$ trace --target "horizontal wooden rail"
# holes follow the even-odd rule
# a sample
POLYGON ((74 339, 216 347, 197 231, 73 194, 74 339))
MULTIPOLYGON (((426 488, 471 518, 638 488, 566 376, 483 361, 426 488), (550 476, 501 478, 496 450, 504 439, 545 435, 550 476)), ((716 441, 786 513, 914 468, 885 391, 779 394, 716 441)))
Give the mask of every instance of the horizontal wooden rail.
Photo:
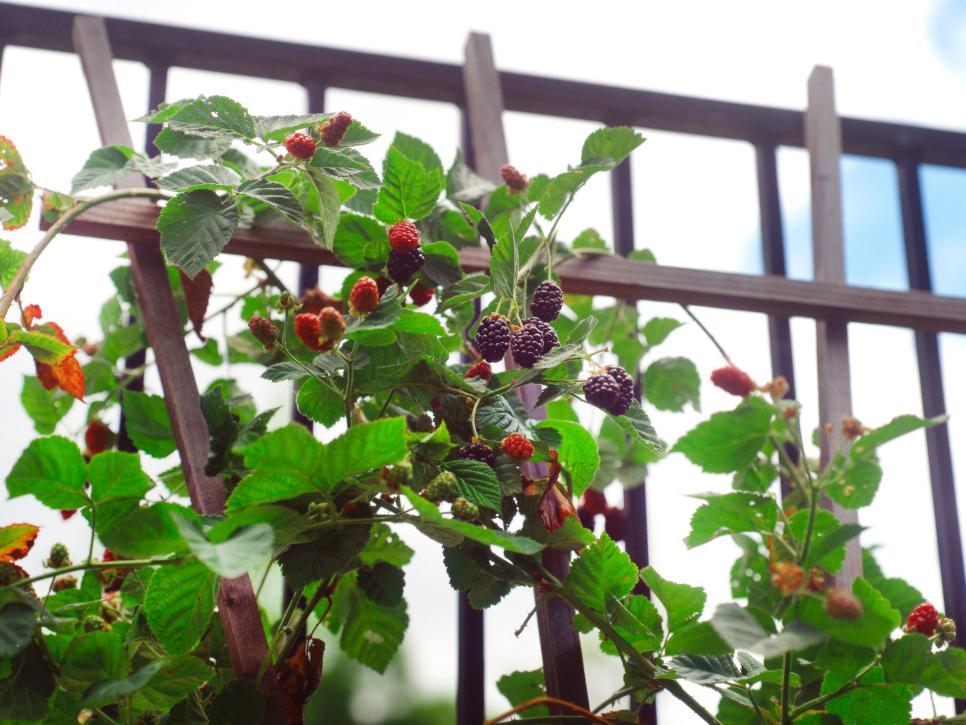
MULTIPOLYGON (((790 279, 774 275, 749 275, 655 265, 608 255, 595 255, 566 260, 557 268, 565 288, 571 293, 605 295, 626 300, 653 300, 756 312, 767 314, 900 326, 924 331, 966 333, 966 299, 913 291, 896 291, 790 279)), ((92 208, 67 227, 67 233, 138 243, 158 244, 159 237, 155 227, 157 207, 149 201, 126 200, 92 208)), ((306 234, 292 227, 280 225, 237 231, 226 249, 228 253, 260 258, 293 261, 305 264, 343 266, 332 254, 316 246, 306 234)), ((489 252, 481 246, 461 250, 462 265, 466 272, 486 271, 489 265, 489 252)))
MULTIPOLYGON (((294 82, 453 103, 462 106, 465 97, 461 65, 235 35, 107 17, 106 21, 116 58, 294 82)), ((499 75, 506 109, 717 137, 804 147, 804 124, 802 111, 692 97, 501 71, 499 75)), ((891 159, 911 155, 924 163, 966 168, 966 133, 870 120, 841 118, 843 152, 891 159)), ((0 2, 0 45, 19 45, 69 52, 73 13, 0 2)))

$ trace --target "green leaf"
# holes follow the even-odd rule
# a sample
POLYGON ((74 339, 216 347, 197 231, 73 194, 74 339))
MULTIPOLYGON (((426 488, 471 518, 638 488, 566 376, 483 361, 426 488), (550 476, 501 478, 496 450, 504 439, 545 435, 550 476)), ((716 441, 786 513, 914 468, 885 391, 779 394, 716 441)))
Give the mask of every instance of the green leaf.
POLYGON ((446 176, 446 197, 454 201, 469 203, 474 203, 497 188, 488 180, 476 174, 464 161, 461 150, 457 149, 456 156, 446 176))
POLYGON ((60 659, 62 674, 61 685, 79 694, 98 680, 120 678, 128 671, 122 637, 114 630, 108 632, 100 631, 79 634, 70 641, 60 659))
POLYGON ((302 205, 292 192, 282 184, 266 179, 255 179, 243 182, 237 189, 238 196, 264 204, 291 223, 300 227, 304 226, 304 218, 302 205))
POLYGON ((672 655, 685 653, 710 656, 723 655, 730 655, 734 650, 720 637, 709 620, 688 625, 671 634, 665 646, 665 654, 672 655))
POLYGON ((336 257, 348 267, 356 269, 379 269, 384 265, 388 256, 388 246, 386 228, 373 218, 350 213, 342 213, 334 237, 333 251, 336 257))
POLYGON ((854 509, 870 505, 874 499, 883 475, 882 469, 877 461, 870 459, 853 459, 846 468, 841 482, 830 486, 826 490, 827 495, 845 508, 854 509))
MULTIPOLYGON (((325 248, 331 248, 339 223, 342 199, 334 181, 310 166, 309 173, 300 173, 299 177, 304 181, 293 191, 303 208, 305 227, 315 242, 325 248)), ((272 178, 279 178, 279 174, 272 178)))
POLYGON ((731 656, 680 655, 673 658, 670 662, 674 672, 680 677, 700 685, 709 686, 720 683, 735 682, 741 679, 742 673, 731 656))
POLYGON ((536 425, 538 429, 552 428, 561 434, 561 444, 557 447, 560 463, 570 476, 575 498, 582 495, 593 479, 600 464, 597 442, 582 424, 561 420, 545 420, 536 425))
POLYGON ((74 401, 73 397, 64 393, 58 389, 47 391, 35 375, 24 375, 24 383, 20 398, 22 406, 34 423, 35 430, 42 435, 48 435, 54 432, 57 424, 69 411, 74 401))
POLYGON ((400 601, 395 607, 383 607, 369 599, 357 588, 353 587, 351 607, 343 628, 340 640, 341 649, 348 655, 379 673, 383 673, 391 661, 402 642, 409 621, 405 601, 400 601))
POLYGON ((782 631, 775 635, 768 633, 750 612, 738 605, 729 603, 718 606, 711 620, 712 625, 720 636, 734 648, 762 654, 766 659, 779 656, 788 652, 803 650, 823 641, 826 636, 823 632, 801 622, 796 621, 788 622, 782 631))
MULTIPOLYGON (((859 681, 863 686, 846 693, 829 701, 825 707, 830 714, 837 715, 841 722, 857 725, 905 725, 910 722, 911 704, 914 692, 911 688, 900 686, 883 686, 883 674, 881 669, 875 668, 864 675, 859 681)), ((852 679, 828 671, 823 680, 821 690, 823 695, 835 692, 849 683, 852 679)))
POLYGON ((255 116, 254 120, 257 134, 266 139, 271 138, 280 139, 292 132, 322 123, 331 117, 333 113, 312 113, 308 114, 261 116, 255 116))
POLYGON ((899 612, 892 608, 890 602, 864 579, 860 577, 853 582, 852 592, 862 605, 862 615, 856 620, 833 619, 824 611, 823 600, 819 598, 808 597, 799 602, 797 615, 800 620, 825 632, 835 639, 864 647, 880 648, 890 633, 900 624, 899 612))
POLYGON ((948 416, 939 416, 927 419, 923 419, 912 415, 903 415, 895 418, 888 423, 859 438, 851 447, 851 456, 854 461, 869 456, 879 446, 913 431, 941 424, 947 420, 948 416))
POLYGON ((398 332, 439 337, 445 337, 448 333, 436 317, 430 314, 409 309, 402 309, 399 316, 390 327, 398 332))
POLYGON ((239 183, 239 178, 234 172, 224 166, 211 164, 188 167, 178 170, 159 179, 157 183, 159 188, 177 192, 184 192, 202 189, 211 190, 229 190, 239 183))
POLYGON ((64 342, 53 334, 46 333, 49 328, 40 327, 35 331, 30 331, 14 329, 8 331, 8 342, 22 344, 37 362, 55 365, 63 361, 75 348, 71 345, 64 342))
POLYGON ((772 406, 757 398, 749 398, 733 411, 716 413, 693 429, 678 441, 672 450, 681 452, 706 472, 723 473, 735 471, 751 463, 765 444, 774 410, 772 406))
POLYGON ((30 643, 34 636, 37 622, 37 610, 24 599, 26 595, 16 590, 0 591, 0 659, 8 659, 13 657, 23 650, 30 643))
POLYGON ((218 543, 211 543, 197 524, 174 513, 172 517, 184 540, 193 554, 214 573, 229 579, 240 577, 257 565, 270 558, 273 554, 274 534, 272 527, 265 523, 259 523, 238 529, 225 541, 218 543))
POLYGON ((164 660, 156 660, 144 666, 128 677, 97 682, 85 692, 81 703, 82 707, 97 708, 113 703, 142 689, 158 674, 164 664, 164 660))
POLYGON ((134 156, 134 151, 126 146, 115 145, 104 147, 96 150, 91 153, 81 169, 72 179, 71 188, 71 193, 76 193, 87 189, 111 186, 123 176, 131 170, 127 162, 134 156))
POLYGON ((342 418, 345 411, 344 403, 341 396, 329 386, 325 385, 315 378, 306 378, 299 388, 296 398, 296 404, 299 410, 303 415, 327 428, 333 425, 342 418))
POLYGON ((12 498, 30 493, 45 506, 55 509, 77 509, 86 506, 89 501, 84 491, 85 465, 80 449, 71 441, 58 435, 46 438, 35 439, 20 456, 8 475, 6 481, 8 495, 12 498))
MULTIPOLYGON (((841 525, 837 518, 828 511, 817 510, 813 530, 813 537, 808 557, 802 564, 805 569, 818 565, 829 573, 834 574, 840 570, 844 562, 845 556, 844 544, 865 528, 857 524, 841 525)), ((804 540, 809 515, 807 509, 795 513, 789 520, 789 531, 800 541, 804 540)))
MULTIPOLYGON (((497 682, 497 688, 509 702, 513 708, 525 702, 546 695, 542 668, 529 671, 516 671, 502 676, 497 682)), ((548 716, 550 711, 544 705, 526 709, 526 714, 531 717, 548 716)))
POLYGON ((437 171, 442 172, 442 163, 438 156, 430 145, 417 138, 398 131, 394 137, 392 145, 408 158, 419 163, 427 171, 437 171))
POLYGON ((91 497, 98 505, 119 498, 142 498, 154 485, 150 478, 141 470, 140 457, 135 453, 112 451, 104 451, 94 456, 90 461, 87 468, 87 480, 91 486, 91 497))
POLYGON ((226 512, 232 513, 248 507, 293 499, 305 494, 320 492, 324 488, 316 475, 311 476, 290 467, 280 469, 265 468, 253 471, 243 478, 231 493, 226 503, 226 512))
POLYGON ((456 283, 463 275, 460 264, 459 253, 453 245, 445 241, 438 241, 421 245, 425 256, 425 263, 421 272, 431 280, 440 285, 447 286, 456 283))
POLYGON ((508 235, 501 239, 491 248, 490 263, 490 277, 493 290, 498 297, 513 299, 520 270, 520 263, 518 243, 515 235, 508 235))
POLYGON ((0 288, 5 290, 8 288, 27 255, 27 253, 13 248, 8 241, 0 239, 0 288))
POLYGON ((959 698, 966 696, 966 651, 959 648, 951 648, 938 652, 933 652, 930 639, 914 631, 886 644, 882 662, 886 681, 925 687, 940 695, 959 698))
MULTIPOLYGON (((36 645, 31 645, 16 656, 10 664, 9 674, 0 680, 0 718, 16 721, 28 720, 33 721, 44 720, 49 708, 49 700, 57 686, 46 654, 36 645)), ((0 664, 0 673, 4 672, 0 664)))
POLYGON ((98 506, 96 522, 98 536, 103 544, 118 554, 133 557, 143 557, 185 553, 187 549, 173 519, 172 515, 197 516, 192 509, 169 502, 159 502, 147 507, 140 507, 136 498, 114 500, 98 506))
POLYGON ((671 582, 661 577, 653 567, 648 566, 641 570, 641 576, 643 580, 663 605, 667 613, 667 624, 669 632, 675 632, 697 620, 702 613, 706 600, 706 593, 702 588, 689 585, 671 582))
POLYGON ((368 598, 381 606, 388 607, 394 607, 402 601, 405 582, 404 572, 400 568, 381 562, 371 566, 364 566, 357 571, 357 582, 359 587, 368 598))
MULTIPOLYGON (((611 623, 618 635, 639 652, 648 652, 660 649, 662 642, 662 620, 657 608, 647 597, 639 595, 630 595, 623 604, 614 598, 609 599, 608 614, 611 623)), ((601 632, 601 650, 616 656, 618 652, 616 644, 601 632)))
POLYGON ((349 148, 342 148, 334 149, 319 145, 311 162, 313 167, 317 168, 327 175, 347 181, 357 188, 366 190, 379 188, 380 184, 377 175, 368 160, 356 150, 349 148))
POLYGON ((136 693, 133 699, 134 706, 140 709, 159 711, 166 711, 194 693, 207 683, 215 675, 212 669, 196 656, 178 655, 161 660, 163 666, 150 679, 147 684, 136 693))
POLYGON ((632 151, 644 142, 644 138, 631 127, 611 127, 598 129, 590 134, 585 141, 581 153, 582 164, 609 162, 616 166, 632 151))
POLYGON ((232 197, 219 197, 214 191, 198 190, 180 194, 166 204, 158 218, 157 227, 161 237, 161 247, 170 262, 185 272, 189 278, 193 278, 217 256, 229 241, 239 221, 238 212, 232 197))
POLYGON ((295 589, 305 586, 315 581, 326 580, 335 575, 344 573, 358 567, 360 563, 358 557, 369 541, 369 526, 359 524, 324 530, 312 541, 291 546, 280 555, 279 559, 286 583, 295 589))
POLYGON ((720 495, 706 494, 695 497, 704 499, 706 503, 697 509, 691 518, 691 531, 685 542, 690 549, 706 543, 720 536, 743 532, 770 532, 774 530, 779 514, 778 506, 772 497, 745 492, 734 492, 720 495))
POLYGON ((422 519, 420 527, 431 531, 442 529, 482 544, 500 547, 515 553, 531 555, 541 550, 543 545, 529 538, 455 519, 444 518, 436 505, 421 497, 404 485, 401 490, 422 519))
POLYGON ((491 290, 489 276, 482 273, 475 273, 464 277, 459 281, 445 289, 436 311, 440 312, 457 307, 480 297, 491 290))
POLYGON ((673 318, 656 317, 650 319, 641 329, 649 347, 653 347, 661 343, 675 330, 685 324, 673 318))
POLYGON ((129 390, 123 394, 122 405, 129 437, 140 450, 156 458, 163 458, 175 451, 176 447, 166 406, 162 397, 129 390))
POLYGON ((638 579, 638 570, 627 554, 619 549, 605 532, 593 545, 586 547, 571 565, 570 570, 564 582, 566 588, 574 598, 584 605, 600 613, 606 613, 609 595, 619 599, 630 593, 638 579))
POLYGON ((412 549, 387 525, 382 523, 377 523, 372 526, 369 539, 359 556, 362 563, 371 566, 378 562, 385 562, 401 568, 410 561, 414 553, 412 549))
POLYGON ((451 586, 456 590, 467 592, 469 603, 473 608, 481 610, 496 604, 510 591, 512 585, 494 564, 485 555, 486 550, 478 546, 463 546, 443 548, 444 562, 451 586))
POLYGON ((493 469, 489 466, 479 461, 465 460, 455 460, 447 462, 444 467, 457 476, 456 493, 460 496, 477 504, 497 511, 501 511, 502 497, 500 483, 493 469))
POLYGON ((433 210, 444 185, 443 173, 438 169, 427 169, 420 163, 407 157, 395 144, 389 148, 384 162, 383 181, 373 210, 376 217, 385 223, 389 224, 406 219, 416 221, 429 215, 433 210))
POLYGON ((665 443, 658 438, 649 418, 636 400, 631 403, 629 410, 623 416, 610 416, 630 437, 639 439, 652 453, 659 455, 663 454, 665 450, 665 443))
POLYGON ((649 402, 659 410, 682 411, 687 404, 691 403, 695 410, 700 410, 700 377, 694 364, 691 360, 681 357, 659 359, 652 363, 643 374, 641 387, 649 402))
POLYGON ((227 683, 218 693, 206 712, 210 725, 235 725, 246 720, 253 722, 261 722, 265 705, 264 700, 258 688, 252 680, 245 678, 240 678, 227 683))
POLYGON ((376 139, 379 138, 380 134, 374 133, 357 120, 353 120, 340 143, 343 146, 351 146, 362 145, 370 143, 376 139))
POLYGON ((182 158, 204 159, 221 157, 231 147, 231 140, 227 138, 208 138, 165 127, 161 129, 154 139, 154 144, 161 152, 182 158))
POLYGON ((231 99, 223 96, 212 96, 207 98, 201 97, 182 106, 166 120, 167 126, 199 136, 210 138, 238 137, 249 140, 257 136, 255 120, 244 107, 231 99))
POLYGON ((183 654, 193 650, 206 630, 213 611, 217 579, 205 565, 198 561, 190 561, 176 566, 162 566, 152 575, 145 597, 143 607, 149 626, 163 646, 172 654, 183 654))
POLYGON ((318 474, 325 483, 330 488, 346 478, 398 462, 407 454, 407 448, 405 438, 405 417, 381 419, 361 425, 354 426, 325 446, 325 462, 318 474))

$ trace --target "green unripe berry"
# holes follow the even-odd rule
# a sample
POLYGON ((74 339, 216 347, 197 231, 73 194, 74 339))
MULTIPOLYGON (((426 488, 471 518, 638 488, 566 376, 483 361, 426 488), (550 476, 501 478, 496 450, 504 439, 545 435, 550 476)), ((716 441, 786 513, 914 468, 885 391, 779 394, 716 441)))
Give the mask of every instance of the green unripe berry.
POLYGON ((70 566, 71 562, 68 549, 63 543, 57 543, 52 546, 48 559, 42 563, 45 567, 54 569, 63 567, 70 566))
POLYGON ((479 507, 474 503, 464 498, 460 497, 455 500, 453 504, 453 512, 457 518, 468 521, 476 520, 479 516, 480 512, 479 507))
POLYGON ((448 500, 453 497, 457 480, 455 474, 450 471, 443 471, 436 476, 429 484, 426 489, 427 498, 432 501, 437 502, 448 500))

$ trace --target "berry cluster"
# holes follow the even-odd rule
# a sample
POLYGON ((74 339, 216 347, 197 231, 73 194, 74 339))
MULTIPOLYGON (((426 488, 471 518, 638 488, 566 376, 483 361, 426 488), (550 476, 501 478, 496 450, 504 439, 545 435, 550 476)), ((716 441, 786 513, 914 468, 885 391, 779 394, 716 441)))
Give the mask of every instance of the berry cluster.
POLYGON ((585 397, 589 403, 614 415, 623 415, 628 411, 634 398, 634 381, 624 368, 617 366, 608 366, 604 372, 590 376, 584 383, 583 389, 585 397))
POLYGON ((534 448, 533 443, 520 433, 514 433, 505 437, 501 443, 501 449, 512 458, 519 461, 524 461, 528 460, 533 456, 534 448))
POLYGON ((278 336, 278 331, 272 322, 268 319, 262 316, 254 315, 249 319, 248 326, 252 335, 257 341, 261 343, 266 351, 272 350, 276 343, 278 336))
POLYGON ((427 498, 432 501, 437 502, 448 500, 452 498, 454 494, 457 481, 457 477, 450 471, 443 471, 434 477, 427 487, 425 493, 427 498))
POLYGON ((416 226, 407 221, 399 221, 391 226, 388 231, 388 239, 390 246, 394 251, 402 253, 411 253, 420 247, 420 234, 416 226))
POLYGON ((319 130, 323 143, 329 147, 334 147, 339 145, 342 141, 346 132, 353 120, 351 115, 346 112, 339 112, 320 126, 319 130))
POLYGON ((310 136, 301 132, 296 132, 287 136, 284 141, 285 148, 293 157, 303 160, 309 159, 314 156, 316 149, 316 141, 310 136))
POLYGON ((295 331, 300 340, 311 350, 322 352, 330 350, 341 338, 344 333, 346 325, 342 313, 335 308, 326 307, 319 314, 301 313, 295 316, 295 331))
POLYGON ((377 282, 368 276, 363 276, 356 281, 350 293, 349 299, 350 311, 353 315, 360 316, 371 313, 376 307, 380 298, 380 293, 377 282))

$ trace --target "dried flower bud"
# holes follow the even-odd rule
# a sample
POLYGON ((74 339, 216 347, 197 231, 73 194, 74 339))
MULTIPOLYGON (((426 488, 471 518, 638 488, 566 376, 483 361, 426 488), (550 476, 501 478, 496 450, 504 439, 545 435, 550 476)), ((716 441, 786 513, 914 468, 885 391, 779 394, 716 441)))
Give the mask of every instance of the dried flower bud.
POLYGON ((791 561, 780 561, 771 564, 772 580, 773 585, 780 589, 783 594, 787 596, 800 590, 804 584, 805 574, 801 566, 791 561))
POLYGON ((851 416, 847 416, 842 419, 841 429, 844 436, 849 440, 853 441, 868 433, 870 429, 866 427, 857 419, 851 416))
POLYGON ((788 381, 784 376, 778 376, 771 381, 761 386, 760 390, 766 393, 776 402, 784 398, 790 388, 788 381))

